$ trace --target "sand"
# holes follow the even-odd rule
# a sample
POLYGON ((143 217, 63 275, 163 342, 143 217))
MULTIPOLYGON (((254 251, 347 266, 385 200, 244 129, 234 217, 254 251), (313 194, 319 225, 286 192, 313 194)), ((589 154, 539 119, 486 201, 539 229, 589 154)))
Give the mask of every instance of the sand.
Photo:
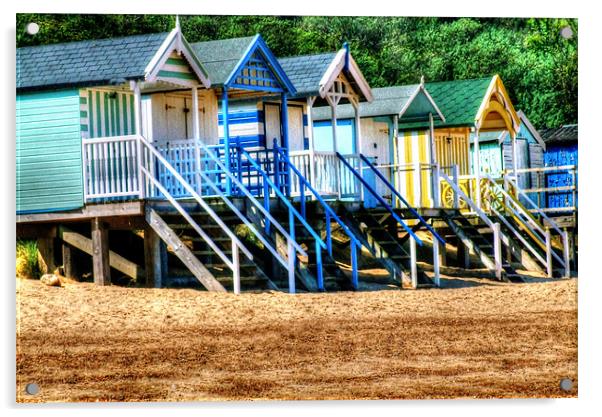
POLYGON ((490 398, 495 397, 560 397, 577 395, 577 279, 508 285, 482 279, 447 279, 443 281, 447 289, 402 290, 291 295, 277 292, 235 294, 215 294, 193 290, 98 287, 88 283, 68 283, 63 287, 48 287, 34 280, 17 280, 17 401, 148 401, 348 399, 490 398), (38 383, 42 391, 36 396, 25 395, 24 388, 30 382, 38 383), (560 378, 572 378, 575 388, 569 392, 559 390, 560 378))

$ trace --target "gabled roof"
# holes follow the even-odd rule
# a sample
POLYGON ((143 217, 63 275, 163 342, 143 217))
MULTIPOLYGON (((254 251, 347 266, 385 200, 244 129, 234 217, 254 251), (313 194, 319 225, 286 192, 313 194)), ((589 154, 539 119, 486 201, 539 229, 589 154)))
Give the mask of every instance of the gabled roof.
POLYGON ((245 53, 254 41, 255 36, 192 43, 191 45, 195 53, 205 67, 214 86, 223 86, 232 72, 236 69, 245 53))
POLYGON ((517 113, 521 121, 521 130, 527 130, 531 135, 542 147, 545 152, 546 146, 545 142, 538 131, 532 124, 522 110, 519 110, 517 113))
POLYGON ((280 64, 295 86, 297 90, 296 98, 315 96, 319 96, 324 97, 326 92, 337 77, 342 72, 346 76, 354 91, 358 93, 360 101, 373 101, 371 89, 360 70, 359 67, 346 47, 345 47, 336 52, 279 58, 280 64))
POLYGON ((283 69, 297 90, 297 96, 302 97, 319 95, 320 81, 332 61, 337 53, 328 53, 280 58, 278 59, 283 69))
POLYGON ((578 124, 567 124, 569 125, 564 125, 558 128, 550 128, 542 129, 540 133, 543 140, 546 144, 569 143, 578 141, 578 124))
MULTIPOLYGON (((359 109, 360 117, 375 117, 382 116, 399 115, 401 120, 428 120, 429 113, 433 114, 435 118, 445 119, 444 115, 439 110, 437 104, 432 101, 428 92, 422 84, 408 85, 372 89, 373 99, 372 103, 360 103, 359 109)), ((337 106, 337 118, 344 119, 349 118, 353 118, 355 114, 353 107, 349 104, 337 106)), ((312 114, 315 120, 323 120, 331 118, 331 112, 329 108, 323 107, 317 107, 312 109, 312 114)))
MULTIPOLYGON (((486 94, 492 79, 490 76, 486 78, 425 83, 426 88, 441 111, 445 116, 445 122, 439 121, 435 121, 435 127, 448 126, 448 127, 461 126, 473 126, 475 122, 475 118, 486 94)), ((402 123, 399 127, 404 129, 427 128, 429 123, 402 123)))
POLYGON ((206 72, 181 33, 180 29, 177 27, 170 32, 129 36, 125 37, 83 41, 21 48, 17 49, 17 90, 35 90, 68 87, 77 87, 108 84, 130 80, 156 81, 157 75, 173 50, 178 50, 183 55, 193 72, 205 87, 210 87, 206 72))
POLYGON ((209 41, 195 43, 191 45, 195 53, 208 72, 213 85, 220 87, 227 86, 234 82, 236 76, 240 70, 255 51, 260 51, 265 58, 267 64, 285 90, 294 94, 296 91, 293 84, 261 36, 257 33, 255 36, 209 41))
POLYGON ((84 85, 96 85, 107 84, 114 79, 140 79, 145 77, 145 69, 170 33, 159 33, 115 38, 64 43, 40 46, 18 48, 16 58, 17 90, 51 88, 84 85))

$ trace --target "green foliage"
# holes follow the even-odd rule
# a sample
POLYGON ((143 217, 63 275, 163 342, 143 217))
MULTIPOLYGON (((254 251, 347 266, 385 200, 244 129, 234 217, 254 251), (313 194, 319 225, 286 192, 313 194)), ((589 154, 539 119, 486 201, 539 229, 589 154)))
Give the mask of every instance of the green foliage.
POLYGON ((41 274, 41 267, 39 262, 37 245, 36 241, 26 240, 18 240, 16 246, 16 275, 22 278, 39 278, 41 274))
MULTIPOLYGON (((552 126, 577 122, 577 19, 571 19, 366 17, 274 16, 181 16, 182 30, 190 42, 261 34, 278 57, 338 50, 347 40, 355 58, 371 86, 377 87, 418 82, 422 74, 429 81, 440 81, 488 76, 497 73, 501 76, 517 108, 523 110, 537 127, 552 126), (574 35, 570 40, 560 37, 560 30, 567 25, 572 28, 574 35)), ((17 46, 21 46, 165 31, 174 27, 174 15, 57 15, 17 14, 17 46), (32 20, 40 25, 40 33, 33 37, 25 34, 23 28, 32 20)))

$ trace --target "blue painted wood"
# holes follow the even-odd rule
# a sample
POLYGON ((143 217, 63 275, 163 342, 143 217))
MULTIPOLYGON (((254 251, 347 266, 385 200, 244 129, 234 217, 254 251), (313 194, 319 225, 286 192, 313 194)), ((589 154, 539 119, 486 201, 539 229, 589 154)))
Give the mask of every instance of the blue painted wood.
POLYGON ((364 155, 360 153, 360 157, 362 160, 370 169, 384 184, 398 199, 404 203, 404 204, 410 211, 425 227, 428 230, 441 242, 439 243, 445 244, 445 240, 438 234, 435 231, 426 221, 401 195, 378 170, 364 155))
POLYGON ((358 249, 356 243, 352 241, 351 243, 350 241, 351 258, 352 270, 352 284, 353 288, 357 290, 359 285, 358 273, 357 250, 358 249))
POLYGON ((81 146, 80 105, 79 90, 74 89, 55 91, 18 94, 16 98, 16 210, 18 214, 48 212, 75 209, 83 206, 83 180, 81 146))
MULTIPOLYGON (((231 163, 230 146, 228 112, 228 88, 224 86, 222 94, 223 123, 224 129, 224 153, 226 160, 225 166, 230 171, 231 163)), ((230 196, 232 191, 232 187, 231 178, 228 176, 226 176, 226 186, 225 195, 230 196)))
POLYGON ((323 291, 325 290, 324 285, 323 273, 322 252, 321 254, 322 249, 320 246, 318 241, 316 241, 315 244, 316 259, 317 277, 318 290, 323 291))
POLYGON ((335 152, 337 156, 344 166, 360 181, 367 191, 373 195, 379 202, 406 231, 414 238, 417 243, 422 247, 423 243, 418 237, 393 210, 391 207, 364 179, 344 158, 339 152, 335 152))
MULTIPOLYGON (((289 152, 289 139, 288 116, 288 102, 286 94, 281 94, 281 114, 282 136, 282 141, 284 149, 285 154, 288 158, 289 152)), ((290 198, 290 191, 291 187, 290 180, 290 168, 287 168, 283 171, 286 172, 285 193, 290 198)), ((290 163, 286 165, 290 167, 290 163)))
MULTIPOLYGON (((544 166, 549 167, 571 165, 578 165, 578 143, 569 143, 567 144, 548 144, 544 156, 544 166)), ((547 208, 560 208, 578 206, 578 201, 573 201, 573 197, 572 192, 548 192, 546 195, 546 204, 547 208)), ((570 186, 574 185, 572 177, 568 172, 554 172, 546 175, 546 187, 557 187, 570 186)), ((578 174, 575 179, 578 183, 578 174)))

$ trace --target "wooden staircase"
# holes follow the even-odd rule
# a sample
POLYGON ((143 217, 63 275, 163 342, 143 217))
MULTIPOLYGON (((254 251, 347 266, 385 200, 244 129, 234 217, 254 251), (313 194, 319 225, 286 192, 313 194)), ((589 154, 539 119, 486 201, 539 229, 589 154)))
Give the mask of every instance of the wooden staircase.
MULTIPOLYGON (((233 290, 233 272, 219 255, 196 232, 189 222, 182 218, 181 214, 165 204, 155 204, 153 208, 149 208, 150 214, 149 223, 167 245, 167 271, 164 285, 169 287, 190 286, 197 280, 208 290, 229 291, 233 290)), ((264 248, 246 239, 245 226, 241 219, 224 204, 212 203, 212 208, 254 255, 252 261, 243 255, 240 260, 240 274, 241 290, 279 289, 270 278, 272 271, 271 255, 264 248)), ((232 257, 232 243, 230 237, 225 235, 220 227, 209 214, 203 211, 194 203, 183 204, 187 212, 204 231, 225 255, 232 257)))

